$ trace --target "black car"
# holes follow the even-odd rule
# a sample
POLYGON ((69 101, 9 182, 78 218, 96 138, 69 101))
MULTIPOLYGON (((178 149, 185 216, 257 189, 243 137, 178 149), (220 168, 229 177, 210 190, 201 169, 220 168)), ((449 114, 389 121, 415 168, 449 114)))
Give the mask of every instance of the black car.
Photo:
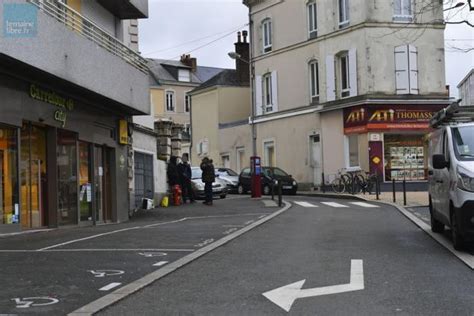
MULTIPOLYGON (((294 178, 281 169, 277 167, 262 167, 262 192, 265 196, 271 194, 272 183, 276 180, 282 181, 282 189, 283 193, 288 193, 292 195, 295 195, 297 191, 298 185, 294 178)), ((240 174, 239 177, 238 193, 243 194, 251 190, 251 168, 244 168, 240 174)))

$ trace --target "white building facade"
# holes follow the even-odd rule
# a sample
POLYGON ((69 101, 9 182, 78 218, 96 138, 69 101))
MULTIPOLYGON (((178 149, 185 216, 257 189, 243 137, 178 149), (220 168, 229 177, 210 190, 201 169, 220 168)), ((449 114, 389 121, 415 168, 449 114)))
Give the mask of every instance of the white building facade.
POLYGON ((255 114, 257 151, 265 165, 276 165, 290 173, 305 187, 317 187, 332 180, 341 169, 354 167, 378 174, 386 180, 403 177, 413 181, 425 181, 427 164, 424 136, 429 132, 428 121, 432 114, 449 103, 445 87, 443 16, 442 5, 421 6, 427 1, 404 0, 384 1, 355 0, 321 1, 247 0, 243 2, 250 8, 251 26, 252 62, 255 68, 255 114))

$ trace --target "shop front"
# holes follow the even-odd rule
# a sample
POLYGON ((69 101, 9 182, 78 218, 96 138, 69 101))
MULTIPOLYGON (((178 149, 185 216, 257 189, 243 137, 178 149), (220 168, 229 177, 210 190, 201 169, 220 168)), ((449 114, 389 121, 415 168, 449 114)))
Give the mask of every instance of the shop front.
POLYGON ((371 174, 376 174, 385 181, 400 180, 413 181, 427 181, 428 159, 427 136, 430 132, 429 121, 435 113, 445 106, 434 104, 432 105, 370 105, 347 108, 343 110, 344 124, 344 133, 348 138, 352 135, 368 134, 363 138, 369 141, 364 147, 368 148, 369 170, 371 174))
POLYGON ((0 118, 0 233, 13 232, 21 230, 74 225, 89 225, 126 220, 128 212, 127 157, 127 135, 120 135, 119 122, 126 121, 126 117, 90 102, 83 96, 77 96, 47 83, 29 82, 0 73, 0 107, 2 111, 0 118))

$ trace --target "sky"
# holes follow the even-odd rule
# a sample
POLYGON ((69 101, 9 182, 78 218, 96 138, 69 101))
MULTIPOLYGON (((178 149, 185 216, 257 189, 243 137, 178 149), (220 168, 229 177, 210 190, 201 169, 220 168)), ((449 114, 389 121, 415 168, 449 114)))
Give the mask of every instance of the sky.
MULTIPOLYGON (((229 58, 227 53, 233 51, 237 31, 247 29, 248 17, 248 8, 242 4, 242 0, 149 0, 149 18, 139 21, 140 33, 140 51, 146 58, 178 59, 181 54, 188 53, 197 58, 198 65, 228 68, 235 68, 235 61, 229 58)), ((458 25, 448 24, 445 31, 446 69, 446 82, 451 88, 451 95, 457 97, 457 85, 474 66, 474 28, 469 27, 465 24, 458 25), (464 52, 468 48, 473 48, 470 52, 464 52)), ((474 11, 469 12, 468 6, 462 8, 445 11, 445 16, 448 21, 468 20, 474 25, 474 11)))

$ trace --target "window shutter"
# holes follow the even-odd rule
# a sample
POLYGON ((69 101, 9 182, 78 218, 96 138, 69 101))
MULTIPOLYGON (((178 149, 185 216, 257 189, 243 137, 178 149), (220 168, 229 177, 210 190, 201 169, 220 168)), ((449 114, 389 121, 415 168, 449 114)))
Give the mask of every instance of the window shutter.
POLYGON ((271 80, 272 88, 272 107, 274 112, 278 111, 278 86, 277 75, 277 71, 273 71, 271 74, 271 76, 272 82, 271 80))
POLYGON ((262 103, 263 99, 262 90, 262 76, 257 75, 255 78, 255 114, 258 116, 263 114, 263 110, 262 103))
POLYGON ((409 93, 412 94, 419 94, 418 81, 418 75, 417 58, 418 52, 417 54, 417 49, 416 47, 412 45, 408 45, 409 59, 408 63, 409 65, 409 85, 410 89, 409 93))
POLYGON ((406 45, 395 47, 395 62, 396 90, 396 94, 409 94, 409 82, 410 78, 409 74, 408 51, 408 46, 406 45))
POLYGON ((329 54, 326 58, 326 95, 327 101, 331 101, 335 100, 336 95, 335 90, 335 73, 334 60, 334 56, 329 54))
POLYGON ((356 49, 355 48, 351 49, 350 49, 348 54, 349 60, 349 80, 350 96, 357 96, 358 91, 357 80, 357 58, 356 49))

